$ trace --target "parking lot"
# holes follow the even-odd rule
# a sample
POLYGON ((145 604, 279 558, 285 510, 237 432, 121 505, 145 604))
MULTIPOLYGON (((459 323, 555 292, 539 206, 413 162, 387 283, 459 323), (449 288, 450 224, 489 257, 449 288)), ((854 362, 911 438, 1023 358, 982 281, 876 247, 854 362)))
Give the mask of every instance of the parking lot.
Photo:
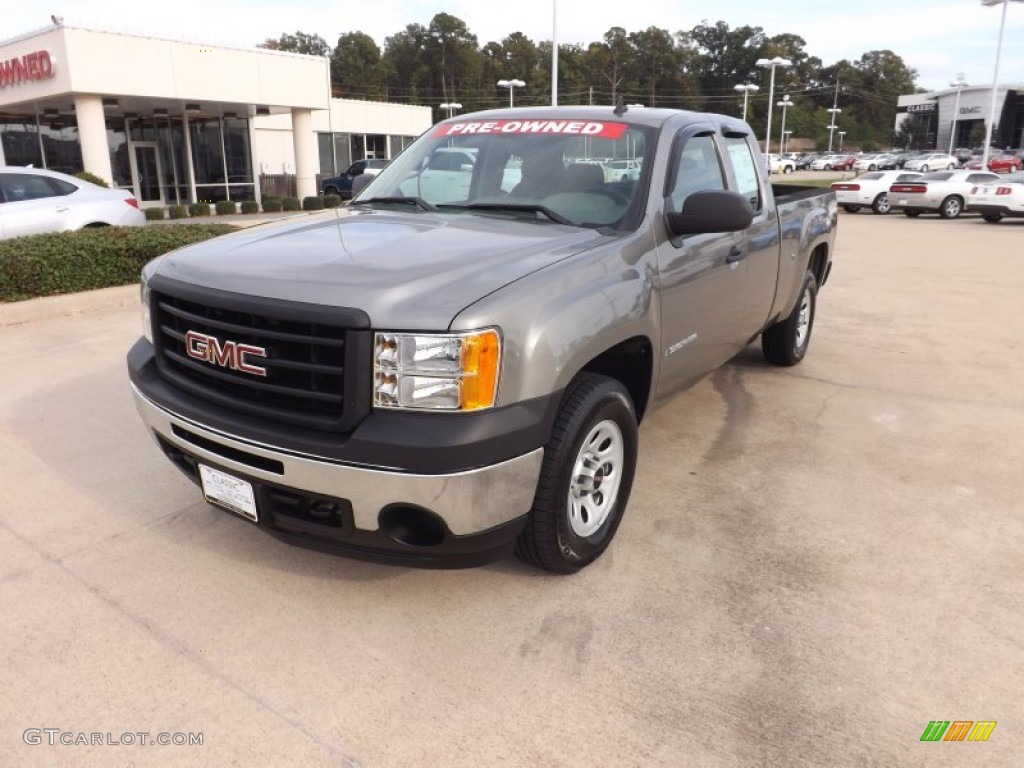
POLYGON ((290 547, 202 501, 198 490, 165 460, 141 426, 129 394, 123 357, 141 328, 134 289, 0 307, 0 610, 1 766, 140 764, 404 766, 818 766, 1019 765, 1024 741, 1024 625, 1021 553, 1024 548, 1024 320, 1024 223, 872 216, 841 214, 833 277, 823 289, 809 357, 795 369, 772 369, 754 344, 719 372, 651 413, 641 428, 641 462, 628 513, 609 553, 572 578, 545 575, 511 559, 469 571, 422 571, 357 562, 290 547), (77 733, 202 733, 202 746, 26 744, 22 733, 31 728, 77 733), (931 720, 993 720, 999 723, 986 743, 921 743, 931 720))

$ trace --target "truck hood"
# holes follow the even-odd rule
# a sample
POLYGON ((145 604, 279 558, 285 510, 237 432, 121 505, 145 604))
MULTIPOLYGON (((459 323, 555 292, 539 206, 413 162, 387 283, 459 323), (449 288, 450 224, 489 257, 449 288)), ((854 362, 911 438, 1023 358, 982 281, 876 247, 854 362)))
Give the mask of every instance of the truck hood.
POLYGON ((464 308, 513 281, 609 239, 595 230, 560 225, 552 222, 463 213, 443 214, 361 210, 346 212, 330 212, 281 224, 259 226, 170 253, 153 265, 153 274, 194 285, 248 295, 332 306, 359 308, 368 314, 373 327, 416 330, 444 330, 464 308))

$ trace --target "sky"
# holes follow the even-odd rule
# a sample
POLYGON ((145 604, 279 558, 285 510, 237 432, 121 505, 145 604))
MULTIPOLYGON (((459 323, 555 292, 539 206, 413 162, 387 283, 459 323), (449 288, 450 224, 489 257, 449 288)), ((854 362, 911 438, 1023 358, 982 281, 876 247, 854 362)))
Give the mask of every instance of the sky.
MULTIPOLYGON (((921 88, 944 89, 962 72, 969 85, 992 84, 1002 7, 983 7, 980 0, 798 0, 633 0, 617 3, 582 0, 517 0, 511 3, 480 0, 223 0, 213 3, 206 0, 49 0, 48 4, 11 3, 4 7, 3 39, 49 25, 51 12, 70 25, 175 38, 204 43, 246 47, 298 30, 323 37, 332 47, 340 34, 361 30, 383 45, 385 39, 413 22, 426 26, 435 14, 445 12, 463 20, 482 45, 518 31, 538 42, 552 39, 553 4, 557 2, 558 38, 561 44, 597 42, 614 25, 633 33, 653 26, 673 32, 723 20, 732 28, 744 25, 761 26, 769 36, 788 32, 805 38, 807 52, 828 65, 843 59, 855 60, 867 51, 890 49, 917 71, 921 88)), ((1009 1, 999 76, 1000 83, 1024 84, 1024 1, 1009 1)))

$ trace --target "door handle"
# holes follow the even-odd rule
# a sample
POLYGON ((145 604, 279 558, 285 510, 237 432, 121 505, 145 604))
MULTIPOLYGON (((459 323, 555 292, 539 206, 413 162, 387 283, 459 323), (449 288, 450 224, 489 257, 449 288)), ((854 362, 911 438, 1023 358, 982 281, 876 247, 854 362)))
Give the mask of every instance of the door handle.
POLYGON ((734 263, 743 259, 747 254, 746 250, 738 246, 733 246, 730 250, 726 258, 726 263, 734 263))
POLYGON ((69 208, 65 206, 59 206, 54 210, 59 213, 68 212, 69 208))

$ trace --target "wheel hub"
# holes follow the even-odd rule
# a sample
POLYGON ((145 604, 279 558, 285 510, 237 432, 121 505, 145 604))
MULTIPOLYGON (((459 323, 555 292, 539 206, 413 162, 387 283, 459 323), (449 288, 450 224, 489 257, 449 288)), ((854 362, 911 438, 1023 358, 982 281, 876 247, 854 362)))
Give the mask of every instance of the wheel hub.
POLYGON ((616 502, 625 460, 624 442, 621 431, 615 422, 608 420, 595 424, 583 441, 574 465, 568 497, 569 525, 574 534, 582 538, 594 535, 606 521, 616 502))

